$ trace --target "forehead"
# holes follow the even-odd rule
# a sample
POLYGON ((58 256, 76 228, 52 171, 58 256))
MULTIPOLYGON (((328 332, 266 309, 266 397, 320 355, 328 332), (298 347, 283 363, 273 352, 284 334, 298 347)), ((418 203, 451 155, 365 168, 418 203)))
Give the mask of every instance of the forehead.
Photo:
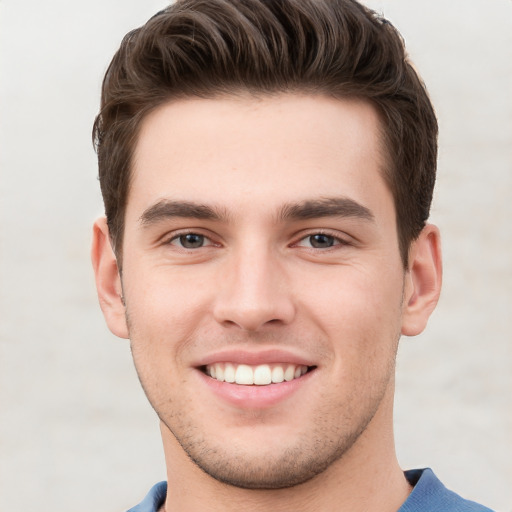
POLYGON ((383 159, 379 116, 373 106, 367 102, 353 99, 336 99, 320 96, 284 94, 262 98, 250 96, 209 99, 185 99, 167 103, 149 114, 142 124, 134 154, 131 185, 128 200, 127 214, 142 212, 158 199, 194 200, 208 204, 215 203, 231 209, 246 209, 247 202, 266 210, 277 208, 284 202, 307 200, 315 196, 347 196, 365 204, 365 190, 375 192, 375 182, 379 185, 380 195, 389 195, 382 179, 383 159))

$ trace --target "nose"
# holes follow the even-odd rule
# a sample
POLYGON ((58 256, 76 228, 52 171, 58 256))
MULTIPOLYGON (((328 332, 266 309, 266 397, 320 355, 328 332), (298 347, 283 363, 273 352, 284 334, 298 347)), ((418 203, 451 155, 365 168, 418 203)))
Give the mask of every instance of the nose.
POLYGON ((258 331, 270 325, 285 325, 290 323, 295 315, 295 309, 289 281, 283 264, 276 255, 272 255, 270 250, 247 249, 231 256, 219 281, 219 287, 214 307, 214 318, 225 327, 237 327, 245 331, 258 331))

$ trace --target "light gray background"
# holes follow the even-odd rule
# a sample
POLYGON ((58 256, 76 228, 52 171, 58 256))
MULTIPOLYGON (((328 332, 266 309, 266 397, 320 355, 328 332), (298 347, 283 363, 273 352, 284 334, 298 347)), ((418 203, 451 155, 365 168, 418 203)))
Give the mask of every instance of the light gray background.
MULTIPOLYGON (((102 211, 90 130, 98 106, 101 77, 122 36, 166 4, 162 1, 91 0, 79 3, 60 0, 0 0, 1 183, 0 196, 0 511, 116 511, 135 504, 153 483, 165 476, 156 417, 144 399, 133 370, 127 342, 116 339, 107 331, 97 303, 88 255, 92 220, 102 211)), ((445 278, 444 293, 426 333, 417 339, 403 339, 399 357, 396 420, 399 458, 404 467, 432 466, 447 485, 468 497, 502 511, 512 511, 512 4, 508 0, 368 0, 368 4, 384 12, 403 33, 412 57, 427 82, 439 115, 441 129, 439 179, 432 217, 444 234, 445 278)))

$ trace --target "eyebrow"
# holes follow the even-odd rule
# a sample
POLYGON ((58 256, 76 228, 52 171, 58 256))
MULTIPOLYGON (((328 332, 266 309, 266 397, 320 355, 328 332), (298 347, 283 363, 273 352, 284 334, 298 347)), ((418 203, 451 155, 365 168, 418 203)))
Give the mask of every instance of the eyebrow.
POLYGON ((221 220, 227 217, 226 213, 207 205, 186 201, 161 200, 145 210, 139 219, 142 225, 151 225, 163 220, 177 217, 186 218, 193 218, 205 220, 221 220))
POLYGON ((330 198, 323 198, 312 200, 308 200, 287 205, 282 208, 280 212, 279 218, 283 220, 305 220, 326 217, 348 217, 361 219, 370 221, 374 221, 374 215, 368 208, 357 202, 349 198, 341 197, 334 197, 330 198))
MULTIPOLYGON (((374 221, 374 216, 369 209, 352 199, 340 197, 323 198, 286 204, 280 210, 277 217, 280 221, 293 220, 305 220, 326 217, 348 217, 374 221)), ((190 218, 219 221, 226 220, 229 216, 225 210, 203 204, 186 201, 177 201, 166 199, 159 201, 145 210, 139 219, 142 225, 148 226, 169 218, 190 218)))

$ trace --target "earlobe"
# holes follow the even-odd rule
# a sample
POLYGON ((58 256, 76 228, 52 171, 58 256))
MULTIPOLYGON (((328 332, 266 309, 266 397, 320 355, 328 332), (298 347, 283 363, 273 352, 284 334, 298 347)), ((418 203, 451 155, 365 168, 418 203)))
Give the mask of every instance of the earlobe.
POLYGON ((105 216, 101 217, 94 223, 91 256, 95 277, 98 296, 100 305, 109 329, 116 335, 122 338, 127 338, 129 337, 125 314, 125 307, 122 295, 122 289, 120 276, 116 258, 110 243, 109 232, 105 216))
POLYGON ((413 336, 420 334, 426 327, 428 320, 438 301, 440 293, 442 280, 442 261, 440 236, 438 228, 432 225, 426 225, 419 236, 411 245, 409 253, 409 267, 406 277, 404 292, 402 327, 402 335, 413 336))

